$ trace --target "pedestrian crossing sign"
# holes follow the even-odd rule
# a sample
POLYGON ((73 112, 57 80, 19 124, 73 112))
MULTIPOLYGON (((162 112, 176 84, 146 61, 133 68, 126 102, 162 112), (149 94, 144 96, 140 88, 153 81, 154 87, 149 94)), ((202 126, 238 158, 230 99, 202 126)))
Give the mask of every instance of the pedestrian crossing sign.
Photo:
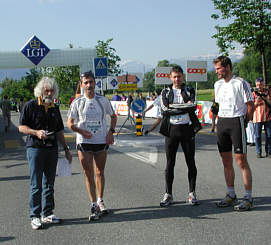
POLYGON ((108 61, 107 57, 100 57, 98 58, 94 58, 94 63, 93 61, 94 67, 95 78, 96 77, 107 77, 108 73, 108 61))

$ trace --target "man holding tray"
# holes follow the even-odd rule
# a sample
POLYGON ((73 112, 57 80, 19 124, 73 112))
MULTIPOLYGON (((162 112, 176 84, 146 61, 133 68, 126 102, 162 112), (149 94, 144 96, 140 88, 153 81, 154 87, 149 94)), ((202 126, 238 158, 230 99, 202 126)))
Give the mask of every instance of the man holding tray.
POLYGON ((165 146, 167 162, 165 172, 166 188, 166 192, 160 204, 161 207, 165 207, 169 205, 173 202, 172 188, 174 176, 174 168, 176 160, 176 155, 180 142, 182 147, 188 169, 189 192, 188 199, 189 204, 194 205, 199 204, 195 193, 197 170, 195 163, 195 134, 202 128, 195 113, 196 106, 194 105, 195 95, 195 90, 188 87, 183 83, 184 76, 182 68, 179 66, 173 66, 170 73, 170 78, 173 84, 166 88, 162 92, 161 107, 163 116, 162 123, 160 130, 161 134, 165 135, 165 146))

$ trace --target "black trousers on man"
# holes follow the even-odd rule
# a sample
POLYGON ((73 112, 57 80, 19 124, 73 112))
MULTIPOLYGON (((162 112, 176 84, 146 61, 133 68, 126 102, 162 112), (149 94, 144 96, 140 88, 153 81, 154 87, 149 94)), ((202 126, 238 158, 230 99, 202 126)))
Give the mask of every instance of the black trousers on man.
POLYGON ((188 169, 189 192, 194 192, 196 185, 197 169, 195 163, 195 141, 193 129, 193 126, 188 124, 172 125, 171 123, 170 130, 170 136, 165 138, 165 147, 166 153, 167 163, 165 171, 166 189, 166 193, 172 194, 172 186, 174 178, 174 170, 176 159, 176 155, 178 148, 180 142, 184 153, 186 162, 188 169))

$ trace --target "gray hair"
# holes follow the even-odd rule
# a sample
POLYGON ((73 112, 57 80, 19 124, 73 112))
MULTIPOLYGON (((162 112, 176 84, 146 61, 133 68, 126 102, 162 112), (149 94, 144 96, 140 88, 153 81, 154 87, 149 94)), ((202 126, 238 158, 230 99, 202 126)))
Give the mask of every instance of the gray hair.
POLYGON ((43 95, 42 91, 44 86, 45 86, 50 89, 52 89, 54 90, 53 99, 57 98, 59 93, 59 89, 57 84, 54 78, 48 77, 42 77, 40 81, 39 81, 34 89, 34 96, 37 98, 43 95))

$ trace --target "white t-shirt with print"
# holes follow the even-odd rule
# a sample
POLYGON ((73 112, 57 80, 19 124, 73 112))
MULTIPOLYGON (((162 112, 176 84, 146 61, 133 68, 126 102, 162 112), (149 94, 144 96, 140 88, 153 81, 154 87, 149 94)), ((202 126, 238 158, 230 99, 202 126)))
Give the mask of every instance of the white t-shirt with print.
POLYGON ((247 113, 247 107, 246 103, 249 101, 253 101, 251 90, 249 85, 246 81, 241 78, 236 78, 238 77, 233 76, 231 80, 227 82, 223 79, 221 79, 215 83, 214 87, 215 93, 215 100, 219 105, 219 109, 218 116, 221 117, 229 118, 243 116, 247 113))
MULTIPOLYGON (((170 116, 170 123, 175 125, 182 124, 191 124, 191 121, 188 113, 185 114, 170 116)), ((181 94, 181 89, 177 89, 173 88, 174 98, 173 103, 179 103, 181 104, 185 103, 181 94)))
POLYGON ((68 117, 74 119, 78 127, 82 129, 86 130, 92 133, 92 137, 89 139, 84 138, 80 133, 76 133, 76 144, 82 143, 95 144, 105 144, 106 142, 107 129, 106 120, 106 116, 107 114, 111 116, 113 114, 113 110, 111 104, 107 98, 99 95, 95 95, 91 100, 84 96, 82 96, 74 100, 71 105, 69 110, 68 117), (104 109, 102 111, 101 105, 104 109), (100 105, 98 102, 99 99, 100 105))
POLYGON ((160 95, 154 100, 153 105, 156 106, 157 106, 157 113, 156 117, 161 118, 162 118, 161 109, 161 95, 160 95))

